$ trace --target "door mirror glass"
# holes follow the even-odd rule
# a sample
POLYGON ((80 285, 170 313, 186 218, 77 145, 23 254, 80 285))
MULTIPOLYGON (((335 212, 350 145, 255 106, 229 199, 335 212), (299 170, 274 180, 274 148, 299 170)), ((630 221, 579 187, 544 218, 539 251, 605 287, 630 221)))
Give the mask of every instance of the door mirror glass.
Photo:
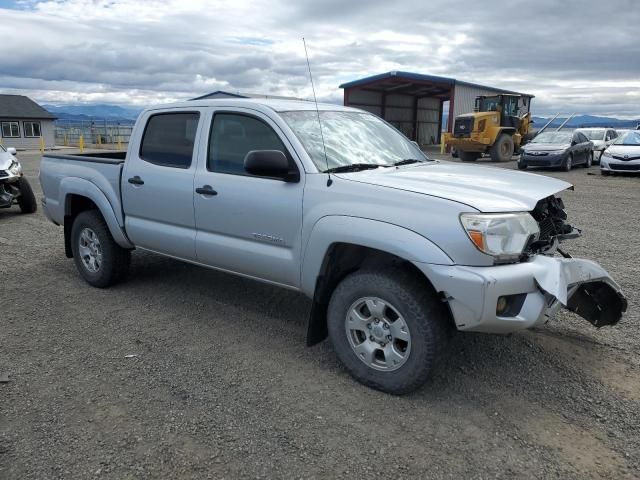
POLYGON ((298 176, 291 172, 289 162, 284 152, 277 150, 254 150, 248 152, 244 159, 244 170, 251 175, 263 177, 278 178, 290 182, 294 182, 299 180, 298 176))

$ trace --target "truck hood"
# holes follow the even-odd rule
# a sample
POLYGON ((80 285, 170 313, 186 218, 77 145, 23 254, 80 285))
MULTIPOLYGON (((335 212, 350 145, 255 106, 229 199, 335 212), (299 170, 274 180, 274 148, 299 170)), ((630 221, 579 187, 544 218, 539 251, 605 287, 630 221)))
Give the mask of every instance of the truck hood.
POLYGON ((359 182, 439 197, 468 205, 482 212, 532 211, 539 200, 573 187, 569 183, 549 177, 494 167, 466 165, 443 161, 433 162, 396 168, 381 167, 376 169, 350 173, 341 173, 336 176, 350 181, 359 182))

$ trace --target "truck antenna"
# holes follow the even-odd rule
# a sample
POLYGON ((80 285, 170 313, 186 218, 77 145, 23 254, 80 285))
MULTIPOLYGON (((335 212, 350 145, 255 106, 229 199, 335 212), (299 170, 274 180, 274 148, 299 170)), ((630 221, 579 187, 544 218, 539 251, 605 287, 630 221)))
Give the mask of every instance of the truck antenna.
POLYGON ((321 137, 322 142, 325 161, 327 169, 328 177, 327 182, 327 186, 331 186, 333 182, 329 170, 328 160, 324 138, 321 120, 313 80, 306 44, 305 37, 302 38, 305 52, 309 75, 315 104, 317 116, 321 137))

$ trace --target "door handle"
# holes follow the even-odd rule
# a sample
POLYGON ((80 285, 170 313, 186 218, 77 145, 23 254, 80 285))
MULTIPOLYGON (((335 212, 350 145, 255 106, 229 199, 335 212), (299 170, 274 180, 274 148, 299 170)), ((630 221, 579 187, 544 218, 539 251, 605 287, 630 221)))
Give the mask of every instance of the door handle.
POLYGON ((215 196, 217 195, 217 191, 213 190, 213 188, 209 185, 205 185, 202 187, 196 188, 195 191, 196 193, 209 196, 215 196))
POLYGON ((144 182, 140 177, 136 175, 137 176, 132 177, 128 179, 128 183, 135 185, 143 185, 144 183, 144 182))

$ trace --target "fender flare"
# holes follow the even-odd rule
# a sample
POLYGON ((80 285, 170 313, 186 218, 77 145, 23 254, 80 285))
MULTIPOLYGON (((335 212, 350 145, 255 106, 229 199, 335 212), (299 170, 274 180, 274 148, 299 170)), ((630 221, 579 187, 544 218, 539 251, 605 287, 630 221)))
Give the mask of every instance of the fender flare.
POLYGON ((115 242, 121 247, 129 249, 134 248, 134 246, 127 237, 120 224, 111 204, 105 194, 94 184, 87 180, 76 177, 66 177, 61 181, 59 189, 61 195, 57 198, 64 198, 64 216, 66 217, 69 213, 69 195, 78 195, 89 199, 95 204, 103 217, 115 242))
POLYGON ((317 279, 326 255, 332 245, 338 243, 346 243, 379 250, 399 257, 411 262, 416 262, 449 265, 454 264, 453 260, 439 247, 429 239, 411 230, 389 223, 360 217, 340 216, 325 216, 318 220, 311 230, 303 256, 301 271, 301 290, 310 297, 314 295, 317 279))

